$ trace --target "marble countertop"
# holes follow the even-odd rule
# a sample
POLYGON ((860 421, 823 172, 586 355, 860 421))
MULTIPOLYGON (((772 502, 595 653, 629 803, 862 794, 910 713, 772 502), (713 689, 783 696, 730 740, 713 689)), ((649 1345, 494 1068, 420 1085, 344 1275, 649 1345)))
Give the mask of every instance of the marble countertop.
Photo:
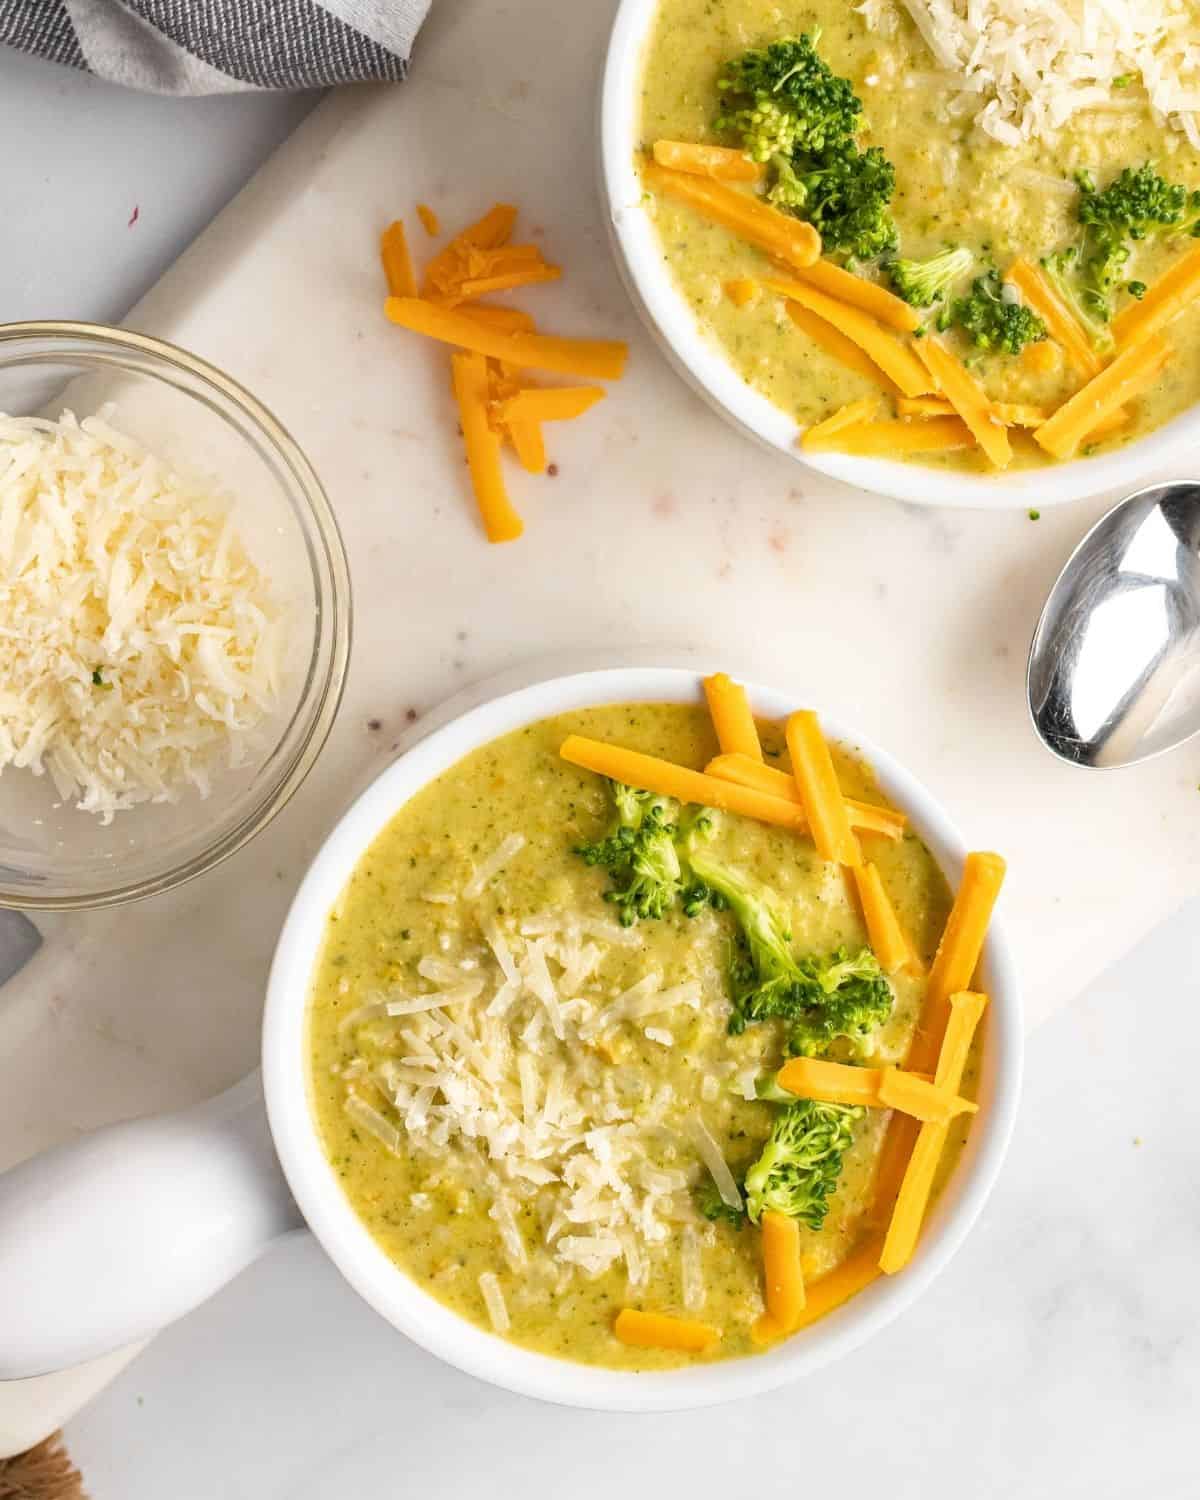
POLYGON ((439 1363, 393 1332, 357 1299, 307 1234, 288 1240, 224 1293, 160 1338, 66 1433, 94 1500, 341 1500, 348 1496, 485 1492, 504 1500, 563 1491, 580 1500, 676 1493, 714 1500, 737 1494, 904 1500, 1127 1500, 1134 1494, 1188 1500, 1197 1492, 1193 1425, 1200 1396, 1200 1209, 1194 1160, 1200 1113, 1190 1050, 1162 1045, 1190 1023, 1200 976, 1200 903, 1195 903, 1038 1033, 1030 1048, 1023 1115, 1000 1184, 965 1248, 921 1302, 867 1347, 808 1381, 717 1411, 642 1418, 561 1410, 496 1391, 439 1363))

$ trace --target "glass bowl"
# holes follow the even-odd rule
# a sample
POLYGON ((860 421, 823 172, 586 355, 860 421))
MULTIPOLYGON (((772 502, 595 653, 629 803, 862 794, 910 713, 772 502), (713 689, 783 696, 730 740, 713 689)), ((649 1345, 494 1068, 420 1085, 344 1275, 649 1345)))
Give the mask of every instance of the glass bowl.
POLYGON ((111 404, 113 426, 140 441, 159 458, 205 480, 228 495, 234 526, 286 616, 288 640, 279 705, 260 730, 253 753, 239 768, 215 770, 209 796, 186 787, 174 803, 144 803, 115 814, 110 823, 61 801, 50 777, 10 766, 0 776, 0 907, 67 909, 114 905, 165 891, 214 867, 260 831, 299 788, 327 738, 341 698, 351 641, 351 591, 345 552, 330 504, 313 469, 287 431, 253 396, 216 368, 165 342, 121 329, 69 322, 0 325, 0 413, 57 417, 66 408, 81 418, 111 404))

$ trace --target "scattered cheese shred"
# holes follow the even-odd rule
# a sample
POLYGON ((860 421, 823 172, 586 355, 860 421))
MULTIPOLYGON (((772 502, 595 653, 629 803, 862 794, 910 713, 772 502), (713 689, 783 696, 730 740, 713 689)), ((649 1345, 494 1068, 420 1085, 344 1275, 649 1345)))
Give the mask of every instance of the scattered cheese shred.
POLYGON ((114 813, 145 801, 174 802, 188 785, 207 795, 216 768, 244 763, 254 748, 254 733, 279 703, 284 627, 263 578, 240 544, 225 497, 182 475, 110 425, 111 410, 80 420, 67 411, 58 420, 0 417, 0 772, 9 766, 49 773, 61 798, 110 822, 114 813))

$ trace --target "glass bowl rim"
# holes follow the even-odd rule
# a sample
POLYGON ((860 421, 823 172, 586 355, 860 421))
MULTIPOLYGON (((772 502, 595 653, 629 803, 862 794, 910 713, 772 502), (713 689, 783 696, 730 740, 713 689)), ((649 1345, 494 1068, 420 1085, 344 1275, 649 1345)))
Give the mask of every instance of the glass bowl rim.
MULTIPOLYGON (((45 895, 0 883, 0 909, 55 911, 95 909, 120 906, 174 889, 216 867, 243 847, 279 813, 306 778, 328 738, 342 700, 352 641, 352 589, 345 545, 331 504, 318 476, 297 441, 274 413, 245 387, 215 365, 166 340, 117 326, 74 320, 35 320, 0 324, 0 364, 9 345, 26 341, 116 347, 186 373, 224 398, 247 419, 293 483, 315 530, 309 545, 314 558, 313 574, 322 621, 315 638, 308 666, 327 652, 328 664, 309 682, 296 717, 304 724, 286 764, 261 797, 231 828, 179 865, 158 874, 86 892, 45 895)), ((137 372, 158 379, 153 368, 137 372)), ((70 359, 70 349, 64 346, 63 361, 70 359)))

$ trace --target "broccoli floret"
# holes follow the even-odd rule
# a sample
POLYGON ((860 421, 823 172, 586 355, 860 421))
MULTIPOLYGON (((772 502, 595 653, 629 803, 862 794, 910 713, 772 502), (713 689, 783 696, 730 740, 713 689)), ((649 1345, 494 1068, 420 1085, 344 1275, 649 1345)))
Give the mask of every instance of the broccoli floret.
POLYGON ((617 814, 617 824, 610 834, 600 841, 579 845, 575 850, 589 866, 607 869, 612 883, 604 898, 616 906, 622 926, 630 926, 639 918, 662 918, 683 890, 683 870, 675 843, 677 828, 671 817, 675 805, 668 800, 612 781, 610 785, 617 814))
POLYGON ((954 324, 962 328, 976 347, 984 351, 1017 354, 1029 343, 1041 341, 1047 337, 1046 323, 1033 310, 1007 297, 998 273, 994 269, 973 281, 970 292, 951 304, 939 326, 954 324))
POLYGON ((794 150, 817 151, 853 136, 859 125, 862 107, 849 81, 834 74, 816 52, 819 30, 811 34, 777 40, 764 49, 749 51, 725 65, 718 80, 720 111, 715 123, 717 131, 738 136, 744 151, 755 161, 765 162, 777 155, 789 156, 794 150))
POLYGON ((686 851, 692 873, 731 909, 741 930, 730 965, 733 1012, 729 1028, 738 1034, 748 1022, 784 1013, 790 997, 803 982, 800 968, 791 951, 789 927, 771 892, 750 877, 721 863, 690 839, 686 851))
POLYGON ((740 1230, 746 1222, 746 1213, 727 1204, 721 1197, 715 1184, 709 1178, 694 1190, 694 1199, 697 1208, 703 1217, 711 1222, 727 1222, 733 1227, 740 1230))
POLYGON ((809 221, 819 230, 824 251, 843 251, 860 260, 873 260, 894 247, 899 237, 889 207, 895 188, 895 170, 878 146, 862 152, 850 140, 811 156, 794 152, 790 158, 772 157, 774 181, 766 196, 774 205, 809 221))
POLYGON ((891 261, 887 268, 892 283, 901 298, 915 307, 928 307, 941 300, 951 285, 970 271, 974 258, 970 250, 963 247, 945 250, 923 262, 898 258, 891 261))
POLYGON ((1103 190, 1098 190, 1089 174, 1081 172, 1076 177, 1080 192, 1076 215, 1086 231, 1084 249, 1076 265, 1082 279, 1080 296, 1096 316, 1106 321, 1112 317, 1114 296, 1126 279, 1125 271, 1133 252, 1133 244, 1169 228, 1200 234, 1200 195, 1161 177, 1148 162, 1136 169, 1127 167, 1103 190))
POLYGON ((865 947, 852 957, 845 948, 840 948, 824 961, 813 958, 801 960, 801 968, 811 988, 803 1004, 796 1011, 788 1041, 789 1050, 797 1055, 819 1056, 840 1039, 847 1041, 856 1054, 866 1051, 871 1034, 889 1018, 894 1000, 892 988, 872 951, 865 947))
POLYGON ((756 1223, 765 1211, 774 1211, 798 1219, 816 1231, 821 1228, 828 1210, 828 1199, 836 1188, 845 1152, 853 1142, 855 1123, 866 1113, 862 1107, 827 1104, 801 1099, 778 1111, 772 1132, 762 1152, 745 1176, 745 1191, 748 1215, 756 1223))
POLYGON ((1059 295, 1099 349, 1106 350, 1112 346, 1113 338, 1106 321, 1099 316, 1091 299, 1082 296, 1079 275, 1080 252, 1077 246, 1071 246, 1043 259, 1041 265, 1059 295))
POLYGON ((729 1030, 738 1035, 751 1023, 776 1018, 790 1022, 788 1046, 793 1053, 814 1056, 842 1037, 860 1051, 869 1035, 890 1016, 893 1000, 892 988, 869 948, 852 957, 842 948, 826 959, 794 957, 787 920, 772 892, 747 875, 724 865, 689 839, 685 854, 694 876, 732 910, 739 928, 728 965, 732 1007, 729 1030))

